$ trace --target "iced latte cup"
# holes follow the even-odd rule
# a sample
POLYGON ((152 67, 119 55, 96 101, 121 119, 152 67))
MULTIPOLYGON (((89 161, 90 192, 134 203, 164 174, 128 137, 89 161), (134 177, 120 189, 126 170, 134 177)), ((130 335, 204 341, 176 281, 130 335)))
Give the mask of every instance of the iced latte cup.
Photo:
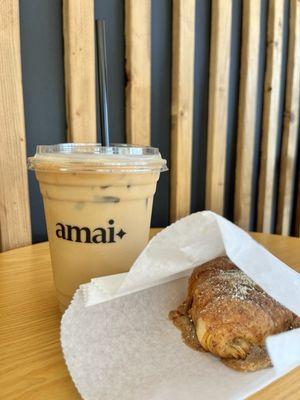
POLYGON ((105 148, 98 144, 60 144, 49 146, 38 146, 35 157, 29 157, 29 168, 34 169, 43 198, 54 278, 59 304, 62 311, 67 307, 77 287, 97 276, 114 274, 128 271, 132 264, 146 244, 148 240, 153 198, 160 172, 166 170, 166 162, 162 159, 158 149, 147 147, 139 147, 123 145, 114 145, 105 148))

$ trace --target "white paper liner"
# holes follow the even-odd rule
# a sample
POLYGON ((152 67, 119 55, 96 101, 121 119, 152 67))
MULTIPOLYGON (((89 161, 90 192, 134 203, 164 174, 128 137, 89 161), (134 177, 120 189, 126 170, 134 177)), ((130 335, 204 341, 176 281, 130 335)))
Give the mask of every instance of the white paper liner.
POLYGON ((154 237, 133 265, 129 273, 94 279, 90 284, 82 286, 62 319, 61 336, 63 350, 67 365, 74 381, 83 398, 89 400, 104 399, 161 399, 233 399, 244 398, 269 383, 300 363, 299 329, 287 332, 268 338, 267 347, 275 367, 253 373, 241 373, 231 370, 210 354, 195 352, 183 344, 179 333, 167 318, 168 312, 178 306, 186 295, 186 278, 177 279, 190 274, 192 268, 220 255, 227 254, 231 260, 273 297, 300 316, 300 279, 298 274, 272 255, 243 231, 225 219, 211 212, 207 211, 188 216, 170 226, 154 237), (95 306, 85 307, 87 303, 95 306))

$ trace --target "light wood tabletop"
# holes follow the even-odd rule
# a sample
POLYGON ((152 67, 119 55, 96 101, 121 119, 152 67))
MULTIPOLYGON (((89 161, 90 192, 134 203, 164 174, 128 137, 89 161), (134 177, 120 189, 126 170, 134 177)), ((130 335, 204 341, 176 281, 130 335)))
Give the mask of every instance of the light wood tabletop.
MULTIPOLYGON (((46 242, 13 250, 0 254, 0 307, 1 311, 0 332, 0 398, 7 400, 20 399, 29 400, 65 400, 80 399, 66 368, 61 351, 59 337, 60 315, 56 300, 52 277, 48 243, 46 242)), ((279 258, 295 269, 300 271, 300 239, 280 236, 255 233, 253 237, 279 258)), ((251 397, 252 400, 300 400, 300 367, 285 376, 251 397)), ((152 229, 151 235, 155 234, 157 230, 152 229)))

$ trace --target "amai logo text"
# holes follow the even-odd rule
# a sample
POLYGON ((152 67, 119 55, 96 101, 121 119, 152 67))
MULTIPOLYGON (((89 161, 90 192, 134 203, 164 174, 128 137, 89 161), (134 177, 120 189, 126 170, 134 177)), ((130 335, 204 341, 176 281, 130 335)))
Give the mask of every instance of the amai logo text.
POLYGON ((62 239, 79 243, 93 243, 97 244, 104 243, 116 243, 117 240, 122 240, 126 233, 122 228, 119 231, 114 225, 115 221, 113 219, 109 219, 107 227, 97 227, 93 229, 86 227, 82 227, 60 223, 56 223, 56 236, 60 239, 62 239))

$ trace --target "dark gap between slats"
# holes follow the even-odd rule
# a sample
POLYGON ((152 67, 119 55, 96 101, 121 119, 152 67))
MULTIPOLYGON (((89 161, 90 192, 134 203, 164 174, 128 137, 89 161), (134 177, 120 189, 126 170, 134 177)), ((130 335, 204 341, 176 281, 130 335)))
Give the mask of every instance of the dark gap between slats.
MULTIPOLYGON (((125 100, 124 96, 125 84, 125 53, 124 30, 124 4, 118 0, 114 0, 106 1, 96 0, 94 5, 95 9, 95 20, 102 19, 106 20, 107 57, 108 81, 108 89, 109 121, 111 143, 125 143, 125 100)), ((97 140, 101 142, 100 129, 99 99, 98 90, 98 85, 96 85, 97 127, 97 140)))
POLYGON ((233 220, 234 214, 234 200, 235 178, 236 157, 237 131, 238 102, 239 92, 239 82, 240 60, 241 52, 242 4, 242 0, 234 0, 232 6, 232 21, 231 44, 231 58, 230 62, 229 89, 228 115, 227 134, 226 170, 225 175, 224 207, 224 216, 230 220, 233 220))
MULTIPOLYGON (((58 0, 45 0, 41 2, 33 0, 20 1, 20 26, 24 105, 26 134, 27 155, 34 155, 37 144, 52 144, 66 141, 66 125, 64 79, 63 43, 62 28, 62 2, 58 0)), ((32 241, 35 243, 47 240, 47 237, 42 199, 35 175, 31 170, 28 174, 32 232, 32 241)))
POLYGON ((211 0, 197 0, 196 5, 195 47, 194 78, 194 94, 193 117, 193 134, 192 165, 192 184, 191 207, 191 213, 205 209, 205 197, 206 165, 207 136, 208 116, 208 101, 209 79, 210 34, 211 28, 211 0))
POLYGON ((263 107, 264 85, 264 79, 266 64, 266 51, 267 29, 267 21, 268 1, 264 0, 261 3, 260 37, 259 60, 258 92, 256 102, 256 114, 255 137, 253 165, 253 172, 251 205, 250 224, 250 230, 254 232, 256 228, 257 212, 258 190, 259 175, 260 157, 261 134, 262 128, 263 107))
MULTIPOLYGON (((172 48, 172 0, 152 0, 151 5, 151 29, 152 33, 151 42, 151 145, 159 148, 163 158, 167 159, 167 163, 170 168, 170 138, 171 116, 171 70, 172 48)), ((157 190, 154 198, 152 220, 151 225, 157 227, 169 225, 170 171, 162 173, 158 182, 157 190)))

